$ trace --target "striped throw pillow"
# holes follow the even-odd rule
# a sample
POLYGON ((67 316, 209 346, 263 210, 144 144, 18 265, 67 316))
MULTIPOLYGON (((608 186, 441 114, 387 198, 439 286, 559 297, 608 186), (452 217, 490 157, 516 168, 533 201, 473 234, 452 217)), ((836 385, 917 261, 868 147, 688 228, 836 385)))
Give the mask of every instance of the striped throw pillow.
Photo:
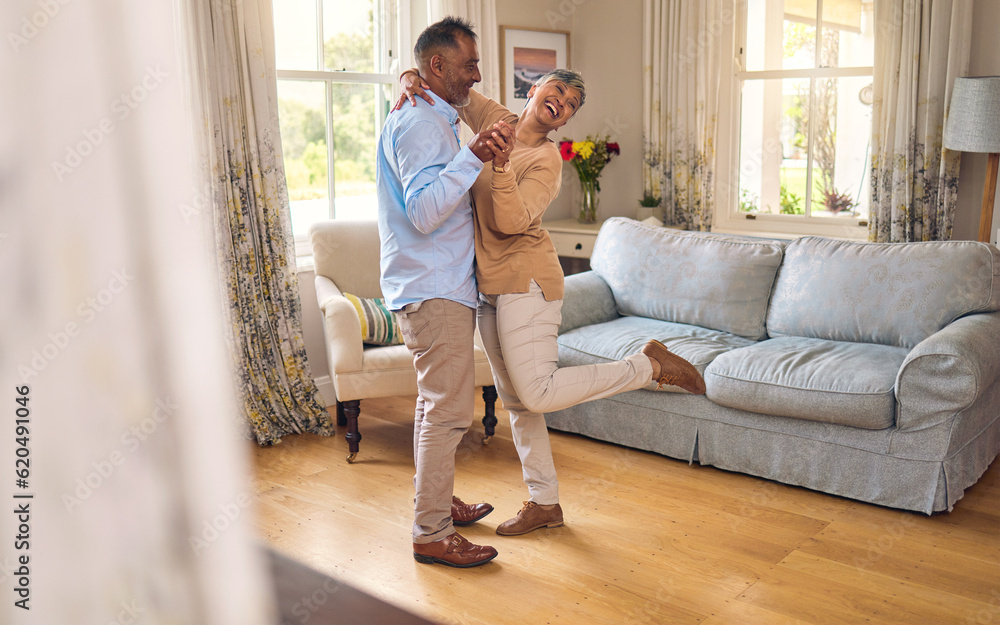
POLYGON ((383 298, 369 299, 347 293, 343 295, 352 303, 360 319, 362 342, 375 345, 395 345, 403 343, 397 319, 394 313, 386 308, 383 298))

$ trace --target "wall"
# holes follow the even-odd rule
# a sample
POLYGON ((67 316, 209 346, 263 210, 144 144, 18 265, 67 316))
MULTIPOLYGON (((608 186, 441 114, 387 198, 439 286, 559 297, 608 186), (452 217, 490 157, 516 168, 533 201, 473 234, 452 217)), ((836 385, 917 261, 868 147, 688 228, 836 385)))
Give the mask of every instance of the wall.
POLYGON ((333 405, 335 401, 335 395, 329 377, 329 369, 327 361, 322 324, 322 314, 319 308, 314 284, 315 273, 312 268, 305 270, 300 270, 298 274, 303 330, 303 338, 305 345, 311 374, 317 381, 328 405, 333 405))
MULTIPOLYGON (((496 0, 497 25, 570 31, 570 66, 583 74, 588 86, 588 102, 555 139, 570 138, 579 139, 593 133, 607 133, 622 146, 622 154, 608 165, 601 178, 602 190, 599 217, 634 216, 642 193, 641 172, 642 125, 642 0, 496 0)), ((973 240, 977 238, 986 165, 986 154, 964 154, 962 160, 958 206, 954 226, 954 239, 973 240)), ((970 75, 1000 75, 1000 40, 995 35, 995 25, 1000 23, 1000 3, 995 0, 975 0, 970 75)), ((328 376, 320 315, 317 307, 312 271, 299 272, 306 346, 314 377, 328 376)), ((579 199, 579 186, 573 169, 565 164, 562 191, 549 208, 546 218, 554 220, 575 216, 574 204, 579 199)), ((417 7, 412 20, 425 19, 426 12, 417 7)), ((1000 217, 995 209, 993 231, 1000 227, 1000 217)), ((413 41, 421 28, 414 28, 413 41)))
MULTIPOLYGON (((566 138, 581 140, 590 134, 607 134, 621 145, 622 153, 607 166, 601 178, 602 191, 598 217, 635 216, 642 190, 641 171, 642 145, 642 0, 620 0, 613 2, 597 0, 497 0, 497 24, 504 26, 570 31, 570 68, 581 72, 587 84, 587 102, 579 112, 553 139, 557 141, 566 138)), ((575 217, 580 194, 579 183, 572 166, 564 165, 562 191, 546 212, 546 220, 575 217)))
MULTIPOLYGON (((954 222, 953 239, 960 240, 977 240, 987 163, 987 154, 963 153, 961 163, 958 196, 958 205, 954 222)), ((976 0, 974 4, 973 25, 969 76, 991 76, 1000 75, 1000 39, 996 35, 996 26, 1000 21, 1000 3, 995 0, 976 0)), ((996 231, 1000 226, 1000 211, 997 206, 1000 202, 994 203, 991 240, 996 243, 996 231)))

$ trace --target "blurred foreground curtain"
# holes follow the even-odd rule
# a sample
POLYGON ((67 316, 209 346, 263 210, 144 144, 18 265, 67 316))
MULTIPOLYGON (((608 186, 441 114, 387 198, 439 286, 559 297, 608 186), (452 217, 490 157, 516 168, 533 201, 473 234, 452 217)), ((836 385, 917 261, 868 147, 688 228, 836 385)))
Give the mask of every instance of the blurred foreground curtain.
POLYGON ((643 39, 643 112, 644 152, 643 167, 644 193, 661 197, 660 214, 653 215, 668 224, 696 230, 710 230, 715 206, 713 184, 721 70, 718 40, 723 18, 722 0, 644 0, 643 39))
POLYGON ((869 225, 869 241, 885 242, 951 240, 957 196, 960 153, 942 149, 942 137, 954 78, 968 74, 972 19, 972 0, 878 0, 875 4, 876 33, 872 141, 872 194, 869 225))
POLYGON ((209 247, 197 225, 184 219, 182 207, 193 203, 191 121, 184 96, 187 78, 178 63, 172 3, 117 0, 66 3, 8 0, 0 6, 6 48, 0 56, 0 178, 0 383, 5 410, 0 447, 6 474, 0 485, 4 511, 0 516, 0 623, 15 625, 107 624, 112 623, 270 625, 278 621, 271 602, 272 587, 254 536, 248 449, 231 417, 235 408, 209 247), (15 485, 15 457, 27 459, 22 483, 15 485), (25 429, 15 431, 15 409, 25 429), (17 594, 15 587, 30 588, 30 597, 17 594), (25 534, 23 546, 14 544, 18 532, 25 534))
POLYGON ((184 0, 187 44, 193 49, 191 67, 204 133, 204 159, 220 274, 227 315, 229 346, 237 378, 239 402, 258 444, 274 444, 285 434, 307 432, 331 436, 335 427, 321 399, 308 364, 302 335, 301 312, 288 200, 280 144, 274 56, 274 34, 270 0, 184 0))

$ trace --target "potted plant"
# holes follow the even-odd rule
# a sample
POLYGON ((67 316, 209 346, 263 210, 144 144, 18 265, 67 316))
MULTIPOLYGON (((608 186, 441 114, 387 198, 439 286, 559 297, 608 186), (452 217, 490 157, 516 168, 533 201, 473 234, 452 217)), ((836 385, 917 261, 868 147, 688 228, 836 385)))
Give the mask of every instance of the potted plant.
POLYGON ((643 197, 639 201, 640 206, 645 207, 654 208, 659 206, 661 202, 661 198, 649 191, 646 191, 643 197))
POLYGON ((620 155, 620 148, 617 142, 611 142, 608 136, 588 136, 584 141, 578 142, 566 139, 560 142, 559 147, 563 160, 570 162, 576 170, 583 190, 580 213, 578 219, 582 223, 593 223, 597 221, 597 210, 600 188, 599 178, 603 169, 610 161, 614 155, 620 155))

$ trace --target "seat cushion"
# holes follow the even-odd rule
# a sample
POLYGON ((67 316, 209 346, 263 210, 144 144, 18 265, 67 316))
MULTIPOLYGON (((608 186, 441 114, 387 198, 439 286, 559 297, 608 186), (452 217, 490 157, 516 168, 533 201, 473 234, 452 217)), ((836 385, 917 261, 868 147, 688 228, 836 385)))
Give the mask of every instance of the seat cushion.
MULTIPOLYGON (((688 325, 638 317, 624 317, 607 322, 581 327, 559 336, 559 366, 573 366, 604 363, 623 359, 627 356, 638 353, 649 339, 657 339, 666 345, 668 349, 691 362, 700 372, 719 355, 731 350, 753 344, 751 340, 731 334, 688 325)), ((663 390, 676 390, 665 386, 663 390)))
MULTIPOLYGON (((416 375, 413 363, 413 356, 405 345, 393 345, 391 346, 369 346, 364 349, 363 362, 360 370, 352 371, 335 371, 331 373, 338 400, 343 401, 359 399, 413 395, 418 394, 416 375)), ((474 383, 477 387, 494 385, 492 373, 485 351, 477 344, 474 349, 474 360, 475 374, 474 383)))
POLYGON ((895 379, 908 351, 904 348, 874 344, 854 343, 795 337, 782 337, 768 340, 719 355, 705 370, 708 399, 722 405, 757 413, 819 421, 869 429, 883 429, 895 423, 895 379))
POLYGON ((682 232, 670 229, 652 227, 625 218, 611 218, 602 226, 591 259, 591 266, 611 288, 620 314, 697 326, 758 340, 766 336, 765 321, 770 294, 778 268, 782 260, 784 242, 759 239, 747 239, 697 232, 682 232))

